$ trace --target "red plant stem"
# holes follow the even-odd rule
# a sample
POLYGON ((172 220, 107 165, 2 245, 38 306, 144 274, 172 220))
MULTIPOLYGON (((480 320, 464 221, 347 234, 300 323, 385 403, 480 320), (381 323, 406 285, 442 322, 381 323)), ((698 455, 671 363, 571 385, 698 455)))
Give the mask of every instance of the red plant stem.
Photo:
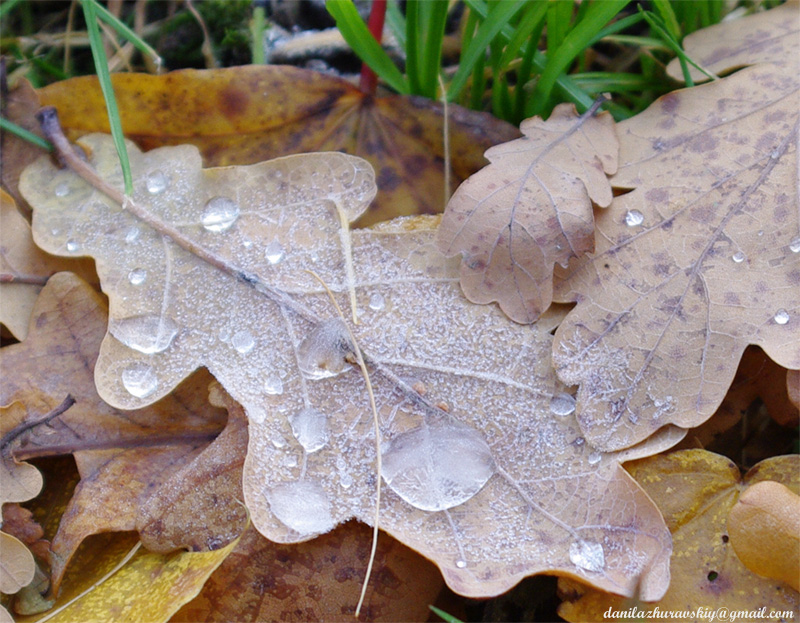
MULTIPOLYGON (((368 29, 378 43, 381 43, 385 19, 386 8, 387 4, 386 0, 373 0, 370 13, 368 20, 368 29)), ((374 95, 377 88, 377 76, 373 70, 363 61, 360 77, 359 89, 365 94, 374 95)))

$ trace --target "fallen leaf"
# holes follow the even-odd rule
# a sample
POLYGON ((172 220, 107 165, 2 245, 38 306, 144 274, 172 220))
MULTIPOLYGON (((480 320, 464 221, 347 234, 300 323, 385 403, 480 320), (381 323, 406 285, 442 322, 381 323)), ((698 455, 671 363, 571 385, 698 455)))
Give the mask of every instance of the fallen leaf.
MULTIPOLYGON (((652 599, 664 591, 670 546, 659 513, 617 463, 626 455, 602 455, 585 444, 550 365, 551 336, 535 327, 519 327, 494 308, 467 304, 458 288, 455 263, 436 252, 430 221, 424 219, 345 234, 340 221, 356 219, 375 192, 371 171, 364 161, 340 154, 308 154, 245 167, 201 170, 198 151, 188 146, 141 152, 129 145, 136 192, 126 209, 43 160, 25 171, 21 188, 35 208, 34 231, 38 244, 63 255, 79 248, 97 259, 98 272, 111 302, 110 333, 102 343, 95 376, 100 394, 117 407, 140 408, 166 394, 192 370, 205 365, 248 414, 250 442, 244 470, 244 497, 256 528, 275 542, 305 541, 351 518, 373 521, 376 477, 373 424, 364 379, 348 361, 353 347, 321 284, 305 270, 313 267, 342 307, 360 318, 352 330, 369 363, 381 426, 386 490, 379 525, 399 540, 437 562, 450 586, 463 594, 487 596, 502 592, 527 575, 543 571, 579 576, 610 590, 628 594, 639 581, 652 599), (134 211, 162 229, 170 222, 170 240, 135 218, 134 211), (55 185, 66 182, 71 190, 62 198, 53 193, 55 185), (415 464, 415 448, 436 467, 415 464), (430 486, 415 484, 413 470, 418 468, 430 486)), ((119 182, 111 138, 94 135, 82 139, 101 177, 119 182)), ((633 451, 642 457, 674 445, 682 434, 669 428, 633 451)))
MULTIPOLYGON (((346 80, 312 71, 285 66, 250 66, 205 71, 183 70, 157 76, 142 74, 113 74, 112 79, 125 135, 146 150, 161 146, 191 143, 200 149, 206 166, 250 164, 277 157, 305 152, 342 151, 366 158, 376 170, 379 192, 375 202, 358 224, 365 225, 402 215, 441 212, 446 201, 444 188, 443 105, 421 97, 398 96, 376 97, 364 94, 346 80)), ((452 175, 451 188, 486 164, 482 153, 492 145, 520 136, 516 128, 485 113, 470 111, 449 103, 448 112, 452 175)), ((52 84, 38 92, 44 106, 55 106, 71 140, 89 132, 109 132, 104 100, 95 77, 81 77, 52 84)))
MULTIPOLYGON (((252 528, 244 534, 236 548, 211 577, 198 597, 175 614, 170 623, 226 623, 230 621, 354 621, 354 607, 358 600, 370 549, 371 529, 357 522, 348 523, 308 543, 281 545, 269 541, 252 528)), ((369 592, 359 620, 370 621, 428 621, 428 604, 433 603, 444 582, 434 565, 387 535, 381 534, 369 592)))
POLYGON ((787 392, 790 400, 796 407, 800 408, 800 370, 787 371, 787 392))
MULTIPOLYGON (((800 491, 800 457, 794 455, 767 459, 756 466, 742 478, 737 467, 725 457, 700 450, 685 450, 632 462, 626 467, 659 506, 672 533, 674 550, 671 562, 671 585, 662 599, 656 603, 636 603, 639 613, 627 618, 657 618, 656 607, 663 614, 669 611, 699 611, 704 607, 709 613, 725 607, 730 613, 742 611, 752 612, 761 608, 791 613, 800 609, 800 595, 786 585, 754 575, 739 559, 733 549, 727 526, 729 514, 739 498, 758 483, 767 480, 780 481, 795 492, 800 491)), ((604 614, 611 608, 612 612, 629 611, 631 603, 619 597, 590 588, 570 580, 559 580, 559 591, 566 599, 559 609, 559 614, 570 622, 609 620, 604 614)), ((742 615, 741 620, 754 620, 767 616, 742 615)), ((699 615, 681 620, 704 620, 699 615)), ((788 621, 792 614, 783 616, 788 621)))
POLYGON ((448 204, 437 237, 438 248, 447 256, 461 255, 461 285, 467 298, 474 303, 498 302, 505 313, 518 323, 535 322, 552 302, 554 263, 566 266, 570 258, 579 257, 594 249, 594 226, 592 203, 606 208, 612 201, 612 192, 607 177, 616 171, 618 146, 611 114, 578 118, 574 106, 561 103, 546 122, 537 117, 524 121, 521 126, 524 137, 489 149, 484 156, 492 163, 462 183, 448 204))
POLYGON ((19 540, 3 531, 0 535, 0 575, 0 592, 7 594, 13 594, 32 581, 35 570, 35 561, 29 549, 19 540))
POLYGON ((776 579, 789 585, 796 591, 800 591, 800 578, 797 573, 800 568, 800 497, 782 484, 772 481, 763 481, 754 484, 744 491, 728 515, 728 531, 734 551, 745 566, 759 576, 776 579))
POLYGON ((28 463, 16 461, 11 454, 11 439, 8 438, 8 434, 22 424, 27 414, 23 405, 15 401, 7 407, 0 408, 0 504, 11 502, 23 502, 31 499, 37 495, 42 488, 43 482, 41 475, 36 468, 28 463))
POLYGON ((579 302, 557 331, 553 359, 561 382, 578 385, 578 419, 587 441, 607 452, 637 443, 669 422, 690 429, 714 414, 734 376, 739 359, 748 343, 759 345, 779 366, 800 369, 800 228, 797 191, 798 75, 766 65, 746 69, 728 78, 664 96, 640 114, 617 126, 620 142, 620 170, 612 179, 613 186, 632 189, 597 214, 597 249, 593 255, 576 260, 557 286, 556 300, 579 302), (746 94, 758 92, 756 100, 746 94))

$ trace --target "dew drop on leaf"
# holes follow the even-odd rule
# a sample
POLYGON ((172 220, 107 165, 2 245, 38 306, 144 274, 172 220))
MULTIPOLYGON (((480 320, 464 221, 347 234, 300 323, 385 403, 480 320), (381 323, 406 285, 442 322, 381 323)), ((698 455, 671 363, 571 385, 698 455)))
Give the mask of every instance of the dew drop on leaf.
POLYGON ((239 206, 229 198, 217 196, 211 199, 206 203, 204 212, 202 218, 202 224, 205 229, 211 232, 222 232, 228 230, 237 221, 239 214, 239 206))
POLYGON ((794 253, 800 253, 800 235, 798 235, 790 241, 789 246, 790 251, 794 253))
POLYGON ((131 365, 122 372, 122 381, 125 388, 130 394, 138 398, 145 398, 154 392, 158 386, 158 379, 152 367, 143 363, 139 362, 131 365))
POLYGON ((267 394, 272 395, 279 395, 283 393, 283 383, 280 377, 272 373, 266 380, 264 384, 264 390, 267 394))
POLYGON ((600 462, 602 458, 602 454, 597 451, 592 451, 587 458, 587 462, 591 465, 595 465, 600 462))
POLYGON ((625 218, 625 224, 630 227, 638 226, 642 224, 644 220, 644 215, 638 210, 631 210, 626 213, 625 218))
POLYGON ((293 434, 298 441, 308 453, 312 453, 322 448, 328 441, 328 427, 327 416, 315 408, 308 407, 289 417, 289 422, 291 426, 293 434))
POLYGON ((273 513, 284 525, 302 535, 328 532, 335 526, 331 513, 329 500, 323 489, 318 483, 311 481, 296 481, 277 486, 267 491, 266 496, 273 513))
POLYGON ((573 396, 564 392, 560 392, 553 396, 550 401, 550 410, 556 415, 564 417, 573 413, 576 407, 576 402, 573 396))
POLYGON ((734 253, 732 257, 732 259, 735 263, 739 263, 743 262, 745 258, 745 254, 743 252, 739 251, 735 253, 734 253))
POLYGON ((54 194, 58 197, 63 197, 69 194, 69 186, 67 182, 62 182, 55 187, 54 194))
POLYGON ((68 240, 66 244, 66 250, 71 253, 76 253, 80 250, 81 246, 80 245, 77 241, 73 240, 68 240))
POLYGON ((246 330, 240 330, 231 336, 231 344, 236 351, 241 354, 246 354, 253 350, 255 344, 255 340, 252 334, 246 330))
POLYGON ((347 489, 351 487, 353 483, 353 479, 351 475, 347 472, 341 472, 340 475, 340 484, 342 488, 347 489))
POLYGON ((131 243, 135 242, 138 238, 140 234, 140 230, 136 227, 132 227, 126 232, 125 239, 125 243, 131 243))
POLYGON ((146 269, 138 268, 133 270, 129 272, 128 278, 129 282, 133 285, 140 285, 144 283, 146 279, 147 274, 146 269))
POLYGON ((602 572, 605 566, 604 550, 601 544, 591 541, 579 539, 571 544, 569 550, 569 556, 572 563, 582 569, 593 572, 602 572))
POLYGON ((400 434, 387 442, 382 450, 382 475, 388 486, 406 502, 419 509, 429 511, 440 511, 460 505, 475 496, 494 473, 495 466, 490 449, 481 435, 474 429, 455 421, 437 421, 400 434))
POLYGON ((157 170, 148 174, 146 178, 146 187, 148 192, 153 195, 162 193, 168 187, 168 180, 163 171, 157 170))
POLYGON ((274 240, 265 247, 265 256, 268 262, 273 265, 277 264, 284 258, 285 251, 281 244, 276 240, 274 240))
POLYGON ((109 332, 118 340, 130 348, 145 354, 152 354, 165 351, 170 345, 178 332, 178 325, 169 318, 154 314, 147 314, 118 320, 112 319, 109 323, 109 332))
POLYGON ((784 325, 788 323, 790 319, 789 313, 784 309, 779 309, 774 316, 774 322, 780 325, 784 325))
POLYGON ((339 318, 333 318, 321 322, 315 325, 299 345, 297 351, 298 366, 301 372, 306 378, 314 380, 332 377, 343 373, 351 367, 345 357, 353 351, 345 325, 339 318))
POLYGON ((458 560, 455 564, 457 568, 462 569, 466 568, 467 564, 466 561, 462 560, 458 560))
POLYGON ((368 305, 371 310, 376 311, 382 311, 385 307, 385 297, 377 292, 370 297, 368 305))

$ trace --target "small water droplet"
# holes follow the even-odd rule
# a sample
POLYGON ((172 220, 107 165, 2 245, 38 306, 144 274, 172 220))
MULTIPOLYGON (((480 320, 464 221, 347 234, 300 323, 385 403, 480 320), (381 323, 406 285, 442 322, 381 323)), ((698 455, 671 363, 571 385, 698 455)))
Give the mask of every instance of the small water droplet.
POLYGON ((312 407, 308 407, 289 417, 289 422, 291 426, 293 434, 298 441, 308 453, 313 453, 325 446, 328 441, 328 424, 327 417, 320 411, 312 407))
POLYGON ((553 414, 560 416, 566 416, 571 414, 575 411, 576 405, 576 399, 571 395, 561 391, 553 396, 550 401, 550 409, 553 414))
POLYGON ((587 458, 587 462, 591 465, 595 465, 602 460, 602 454, 597 451, 592 451, 587 458))
POLYGON ((284 247, 276 240, 274 240, 265 247, 265 256, 268 262, 273 265, 278 264, 283 259, 285 252, 284 247))
POLYGON ((205 209, 202 218, 202 224, 205 229, 212 232, 220 232, 228 230, 235 223, 239 216, 239 207, 235 202, 228 198, 219 196, 211 199, 205 204, 205 209))
POLYGON ((375 293, 370 296, 368 305, 371 310, 376 311, 382 311, 385 307, 385 300, 384 296, 379 293, 375 293))
POLYGON ((253 241, 249 239, 244 239, 242 242, 242 246, 247 249, 251 248, 253 245, 253 241))
POLYGON ((605 567, 604 551, 601 544, 591 541, 579 539, 570 544, 569 555, 571 562, 580 568, 589 571, 598 573, 603 571, 605 567))
POLYGON ((125 243, 132 243, 138 239, 140 234, 140 230, 136 227, 130 227, 126 233, 125 238, 125 243))
POLYGON ((154 195, 162 193, 168 187, 168 178, 161 169, 148 174, 146 180, 146 187, 148 192, 154 195))
POLYGON ((71 253, 76 253, 80 251, 81 247, 80 243, 74 240, 68 240, 66 243, 66 250, 71 253))
POLYGON ((140 285, 145 282, 147 274, 145 269, 138 268, 133 270, 129 272, 128 278, 129 282, 133 285, 140 285))
POLYGON ((317 323, 299 345, 297 351, 298 366, 301 372, 306 378, 314 380, 336 376, 350 369, 350 365, 346 360, 346 356, 353 352, 345 324, 338 317, 317 323))
POLYGON ((60 182, 54 190, 54 194, 58 197, 63 197, 69 194, 70 190, 69 184, 66 182, 60 182))
POLYGON ((249 331, 245 330, 241 330, 232 335, 231 341, 231 345, 239 354, 246 354, 253 350, 255 343, 255 339, 249 331))
POLYGON ((318 483, 311 481, 297 481, 279 485, 267 491, 266 496, 273 514, 287 527, 303 535, 328 532, 333 528, 335 524, 331 514, 330 502, 323 488, 318 483))
POLYGON ((468 563, 464 560, 457 560, 455 564, 457 568, 462 569, 466 568, 467 564, 468 563))
POLYGON ((340 484, 342 488, 347 489, 351 487, 353 483, 353 479, 351 475, 347 472, 341 472, 340 475, 340 484))
POLYGON ((744 261, 745 259, 745 255, 742 251, 738 251, 732 255, 732 260, 736 263, 740 263, 744 261))
POLYGON ((109 332, 118 340, 127 346, 145 354, 152 354, 165 351, 170 345, 178 332, 178 325, 169 318, 154 314, 146 314, 117 320, 113 318, 109 324, 109 332))
POLYGON ((416 508, 427 511, 440 511, 460 505, 475 496, 494 473, 495 467, 491 451, 482 436, 475 429, 455 421, 436 421, 402 433, 384 444, 381 473, 387 485, 404 500, 416 508))
POLYGON ((287 444, 286 440, 281 434, 277 434, 271 438, 271 443, 276 449, 280 449, 284 448, 287 444))
POLYGON ((789 313, 784 309, 779 309, 774 316, 774 322, 780 325, 784 325, 788 323, 790 319, 789 313))
POLYGON ((267 394, 274 395, 279 395, 283 393, 283 383, 280 377, 272 373, 266 380, 264 384, 264 390, 267 394))
POLYGON ((578 437, 573 442, 575 446, 580 448, 581 447, 585 444, 585 438, 583 437, 578 437))
POLYGON ((625 224, 630 227, 638 226, 642 224, 644 220, 644 214, 637 210, 631 210, 626 213, 625 218, 625 224))
POLYGON ((218 339, 223 342, 227 342, 231 336, 231 331, 230 327, 225 327, 221 328, 218 334, 218 339))
POLYGON ((796 253, 800 253, 800 235, 792 239, 789 244, 789 248, 791 252, 796 253))
POLYGON ((145 398, 154 392, 158 386, 158 379, 152 367, 143 363, 134 363, 125 369, 122 373, 122 381, 125 388, 130 394, 138 398, 145 398))
POLYGON ((298 457, 294 454, 290 454, 286 457, 285 461, 285 465, 288 467, 293 467, 297 466, 298 462, 298 457))

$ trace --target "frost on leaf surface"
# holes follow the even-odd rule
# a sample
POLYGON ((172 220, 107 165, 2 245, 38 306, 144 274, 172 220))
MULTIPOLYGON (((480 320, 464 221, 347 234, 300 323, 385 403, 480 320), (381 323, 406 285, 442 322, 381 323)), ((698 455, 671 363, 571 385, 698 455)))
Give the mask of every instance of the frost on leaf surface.
POLYGON ((637 443, 667 423, 693 428, 712 415, 724 397, 746 345, 757 344, 779 365, 792 369, 800 368, 800 211, 798 204, 798 65, 796 57, 791 71, 767 65, 749 68, 723 80, 663 96, 644 112, 620 124, 620 169, 611 184, 631 191, 614 199, 611 207, 597 215, 597 249, 592 256, 576 261, 558 282, 556 300, 579 302, 556 333, 553 360, 562 382, 579 385, 576 416, 588 441, 607 452, 637 443))
MULTIPOLYGON (((351 221, 363 211, 375 190, 370 168, 359 159, 334 153, 297 156, 245 167, 202 170, 194 147, 161 148, 144 154, 129 145, 138 204, 208 254, 224 259, 239 279, 208 264, 66 172, 57 172, 45 158, 26 171, 21 188, 35 208, 34 227, 37 242, 52 252, 70 255, 72 246, 94 256, 112 310, 95 372, 99 391, 110 403, 131 409, 157 400, 197 367, 206 366, 245 409, 251 421, 243 484, 246 503, 258 531, 276 542, 305 541, 353 517, 371 524, 374 514, 376 464, 373 422, 364 379, 353 361, 354 345, 344 323, 348 323, 367 361, 375 393, 381 432, 384 490, 380 512, 380 527, 436 562, 455 591, 474 596, 499 595, 530 573, 551 572, 576 576, 604 590, 631 595, 638 584, 646 599, 657 599, 667 587, 671 544, 659 512, 618 464, 632 455, 601 454, 584 442, 573 413, 551 411, 552 398, 564 392, 550 366, 552 338, 546 330, 514 324, 498 308, 470 305, 458 286, 458 260, 447 260, 436 248, 431 219, 400 220, 368 231, 343 232, 339 210, 351 221), (330 288, 346 315, 341 320, 321 284, 306 270, 313 269, 330 288), (68 193, 54 192, 66 182, 68 193), (359 321, 352 324, 352 305, 359 321)), ((84 139, 94 167, 117 188, 123 184, 110 138, 94 135, 84 139)), ((669 429, 632 452, 644 457, 672 445, 678 439, 669 429)))
POLYGON ((577 118, 572 104, 560 104, 548 120, 533 117, 521 123, 522 138, 493 147, 484 155, 492 163, 463 182, 448 204, 438 235, 438 246, 447 256, 462 255, 461 285, 467 297, 475 303, 498 302, 505 313, 517 322, 528 323, 535 321, 552 303, 554 263, 565 265, 571 259, 594 249, 594 226, 592 202, 606 208, 613 198, 607 176, 616 172, 618 147, 612 117, 607 112, 595 117, 577 118))

